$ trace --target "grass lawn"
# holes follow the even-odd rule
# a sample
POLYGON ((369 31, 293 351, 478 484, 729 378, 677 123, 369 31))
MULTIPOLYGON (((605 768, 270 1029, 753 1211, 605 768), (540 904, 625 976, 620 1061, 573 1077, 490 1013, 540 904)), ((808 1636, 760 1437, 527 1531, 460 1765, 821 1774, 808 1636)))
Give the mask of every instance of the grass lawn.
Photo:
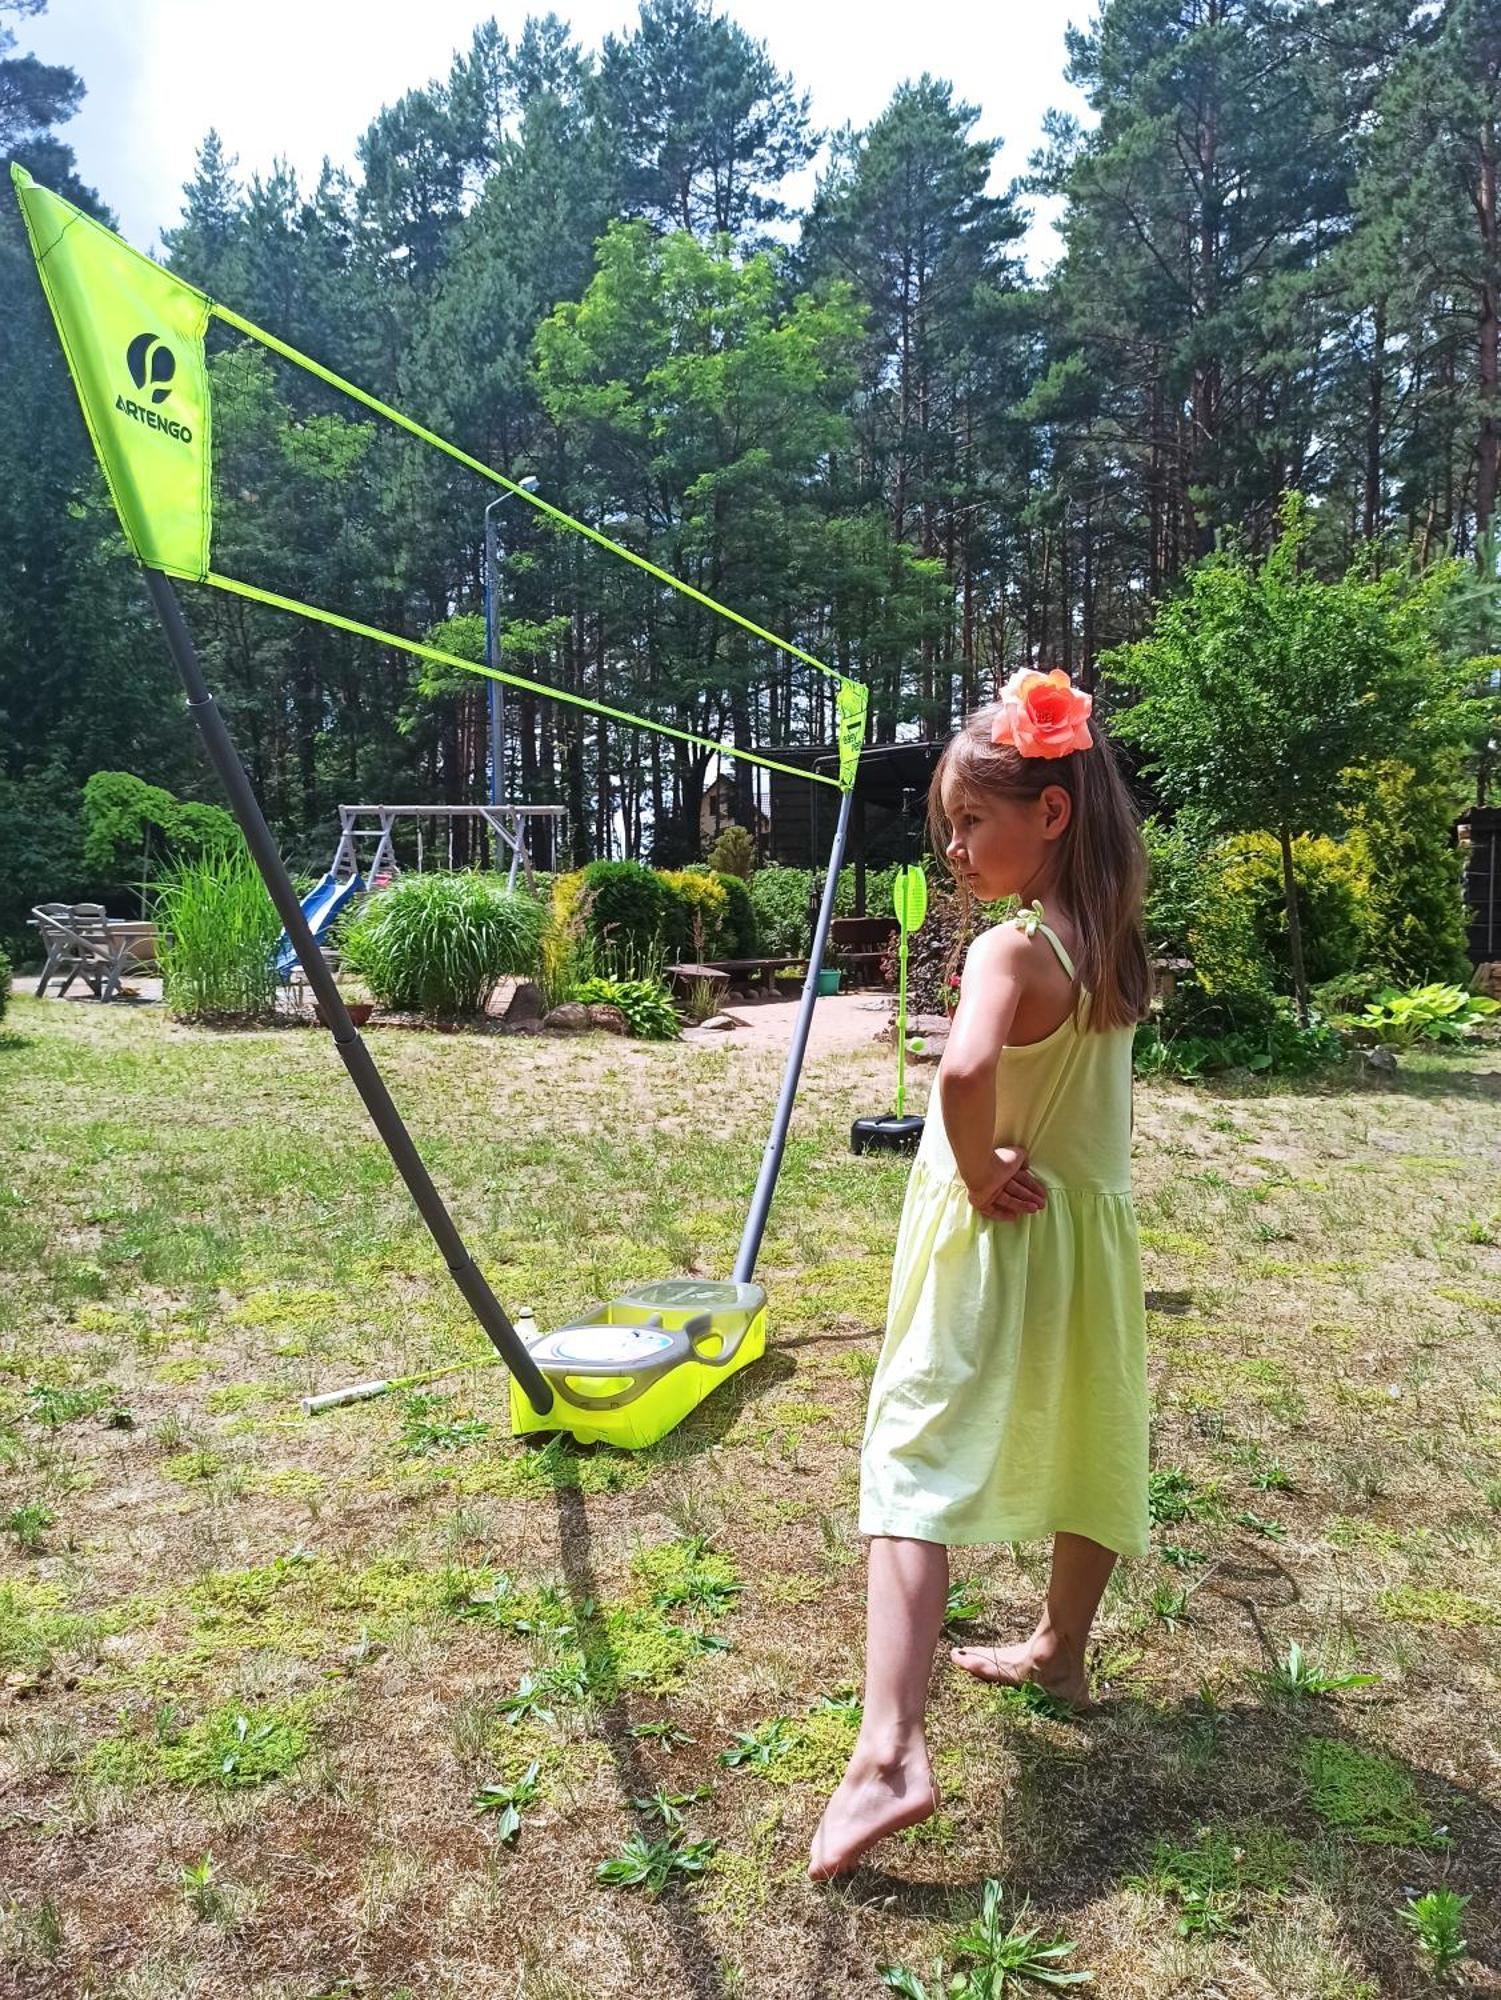
MULTIPOLYGON (((850 1118, 885 1107, 890 1063, 875 1050, 812 1064, 764 1254, 773 1348, 655 1450, 632 1457, 510 1441, 503 1388, 320 1033, 202 1034, 150 1010, 19 1000, 0 1041, 0 1986, 26 1996, 592 2000, 792 2000, 878 1994, 882 1963, 931 1976, 993 1877, 1106 1999, 1357 2000, 1438 1991, 1401 1916, 1410 1890, 1470 1894, 1458 1991, 1501 1992, 1501 1044, 1407 1057, 1394 1081, 1138 1087, 1136 1144, 1155 1398, 1152 1555, 1117 1569, 1095 1632, 1096 1715, 1072 1721, 936 1666, 930 1729, 945 1809, 847 1885, 815 1890, 802 1877, 807 1842, 854 1733, 863 1630, 856 1457, 905 1165, 848 1155, 850 1118), (312 1390, 471 1359, 427 1391, 305 1419, 298 1399, 312 1390), (1319 1694, 1283 1670, 1293 1643, 1322 1674, 1376 1679, 1319 1694), (665 1887, 600 1884, 596 1867, 621 1853, 665 1887)), ((504 1302, 548 1324, 622 1281, 684 1270, 726 1276, 771 1110, 776 1060, 752 1050, 389 1032, 370 1041, 468 1240, 504 1302)), ((1015 1636, 1034 1615, 1047 1547, 1026 1544, 956 1555, 955 1636, 1015 1636)))

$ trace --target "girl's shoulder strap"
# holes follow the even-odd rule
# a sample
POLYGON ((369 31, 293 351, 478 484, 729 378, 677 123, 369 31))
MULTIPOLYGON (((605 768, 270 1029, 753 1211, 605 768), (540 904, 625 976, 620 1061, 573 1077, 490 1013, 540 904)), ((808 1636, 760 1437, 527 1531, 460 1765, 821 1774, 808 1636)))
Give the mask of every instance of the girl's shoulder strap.
POLYGON ((1076 971, 1072 958, 1055 931, 1043 920, 1030 912, 1023 912, 1011 920, 1030 931, 1039 930, 1047 937, 1069 978, 1075 979, 1076 971))

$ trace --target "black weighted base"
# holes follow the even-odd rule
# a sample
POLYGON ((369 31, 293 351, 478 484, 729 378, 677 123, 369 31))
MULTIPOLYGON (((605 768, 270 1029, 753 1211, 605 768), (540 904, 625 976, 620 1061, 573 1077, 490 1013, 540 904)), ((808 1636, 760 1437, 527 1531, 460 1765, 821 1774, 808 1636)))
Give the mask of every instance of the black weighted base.
POLYGON ((888 1115, 856 1119, 852 1125, 850 1141, 852 1152, 859 1155, 868 1151, 883 1150, 899 1152, 915 1150, 924 1130, 924 1118, 913 1115, 899 1117, 888 1115))

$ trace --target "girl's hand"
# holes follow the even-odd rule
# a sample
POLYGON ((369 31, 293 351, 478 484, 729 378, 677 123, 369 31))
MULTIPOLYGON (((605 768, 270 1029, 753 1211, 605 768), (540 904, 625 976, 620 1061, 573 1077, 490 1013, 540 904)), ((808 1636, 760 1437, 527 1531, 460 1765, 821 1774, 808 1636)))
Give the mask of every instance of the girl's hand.
POLYGON ((967 1181, 966 1186, 972 1206, 986 1219, 1014 1219, 1040 1210, 1046 1202, 1046 1186, 1029 1171, 1026 1149, 1019 1147, 998 1147, 992 1153, 993 1169, 977 1181, 967 1181))

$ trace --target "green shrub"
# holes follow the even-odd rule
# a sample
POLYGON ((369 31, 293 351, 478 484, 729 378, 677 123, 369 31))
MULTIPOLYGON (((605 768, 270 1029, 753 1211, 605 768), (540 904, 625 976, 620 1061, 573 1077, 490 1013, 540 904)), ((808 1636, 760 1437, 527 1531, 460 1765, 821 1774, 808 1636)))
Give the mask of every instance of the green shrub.
MULTIPOLYGON (((760 868, 751 879, 750 891, 760 951, 769 956, 784 956, 807 951, 810 940, 809 900, 816 880, 821 890, 824 874, 805 869, 775 866, 760 868)), ((896 864, 866 872, 866 914, 872 917, 893 915, 893 890, 898 868, 896 864)), ((835 896, 835 916, 851 916, 855 909, 855 868, 849 864, 841 870, 835 896)))
POLYGON ((12 985, 12 969, 10 960, 4 950, 0 947, 0 1022, 5 1018, 12 985))
POLYGON ((1345 775, 1347 790, 1354 794, 1347 811, 1347 847, 1365 886, 1366 956, 1395 985, 1468 979, 1470 970, 1466 949, 1466 919, 1461 888, 1462 855, 1451 837, 1454 821, 1468 794, 1452 770, 1422 773, 1403 763, 1385 760, 1345 775))
POLYGON ((85 864, 102 876, 140 882, 150 876, 162 859, 190 860, 232 847, 238 834, 233 815, 220 806, 179 801, 171 792, 122 771, 98 771, 85 782, 82 790, 85 864))
POLYGON ((581 982, 574 990, 572 998, 584 1005, 609 1005, 618 1008, 625 1018, 631 1034, 638 1038, 652 1040, 676 1039, 680 1033, 679 1021, 666 988, 657 980, 638 980, 610 977, 596 977, 581 982))
POLYGON ((1144 819, 1141 830, 1150 862, 1144 912, 1144 926, 1150 956, 1183 957, 1190 955, 1190 935, 1203 893, 1207 852, 1212 843, 1200 836, 1185 815, 1169 824, 1152 814, 1144 819))
POLYGON ((624 975, 661 954, 669 909, 668 893, 654 871, 640 863, 628 861, 595 861, 582 870, 582 893, 590 898, 588 929, 606 962, 624 975))
POLYGON ((758 937, 756 911, 750 886, 739 874, 722 872, 716 878, 724 890, 726 899, 721 956, 732 958, 745 958, 758 955, 758 937))
POLYGON ((754 875, 756 866, 755 843, 749 831, 735 824, 729 824, 722 830, 708 851, 708 865, 715 873, 731 875, 748 882, 754 875))
POLYGON ((761 951, 769 956, 786 956, 807 951, 809 942, 809 900, 812 877, 809 870, 778 866, 758 868, 749 886, 761 951))
POLYGON ((951 1013, 958 1000, 958 982, 968 944, 998 918, 999 906, 985 907, 939 886, 931 886, 924 925, 909 939, 908 1002, 910 1015, 951 1013))
POLYGON ((365 980, 382 1007, 443 1017, 481 1013, 500 978, 510 975, 532 977, 538 969, 545 912, 540 904, 523 894, 512 894, 492 876, 475 873, 408 875, 367 900, 341 934, 346 968, 365 980))
POLYGON ((673 958, 683 959, 697 955, 711 959, 728 955, 726 948, 728 894, 721 879, 706 868, 690 868, 676 871, 655 871, 664 893, 663 949, 673 958))
POLYGON ((1276 999, 1268 1019, 1259 1025, 1246 1022, 1214 1028, 1206 1021, 1196 1029, 1166 1019, 1141 1024, 1136 1031, 1133 1058, 1138 1075, 1169 1075, 1191 1080, 1203 1075, 1236 1068, 1264 1074, 1301 1075, 1345 1061, 1348 1049, 1336 1027, 1315 1019, 1306 1030, 1299 1027, 1289 1000, 1276 999))
POLYGON ((1312 987, 1310 991, 1310 1003, 1326 1019, 1361 1012, 1389 982, 1378 968, 1359 968, 1312 987))
POLYGON ((273 956, 282 925, 249 851, 240 843, 171 866, 158 882, 154 912, 162 933, 157 954, 163 981, 163 997, 170 1011, 180 1019, 223 1025, 270 1019, 275 1010, 276 978, 273 956))
MULTIPOLYGON (((1363 963, 1367 935, 1365 890, 1354 857, 1345 845, 1323 836, 1300 836, 1292 841, 1294 889, 1302 935, 1304 960, 1309 983, 1326 981, 1363 963)), ((1234 835, 1222 845, 1218 892, 1247 906, 1250 931, 1262 956, 1274 967, 1279 985, 1290 990, 1292 973, 1280 843, 1272 833, 1234 835)))

